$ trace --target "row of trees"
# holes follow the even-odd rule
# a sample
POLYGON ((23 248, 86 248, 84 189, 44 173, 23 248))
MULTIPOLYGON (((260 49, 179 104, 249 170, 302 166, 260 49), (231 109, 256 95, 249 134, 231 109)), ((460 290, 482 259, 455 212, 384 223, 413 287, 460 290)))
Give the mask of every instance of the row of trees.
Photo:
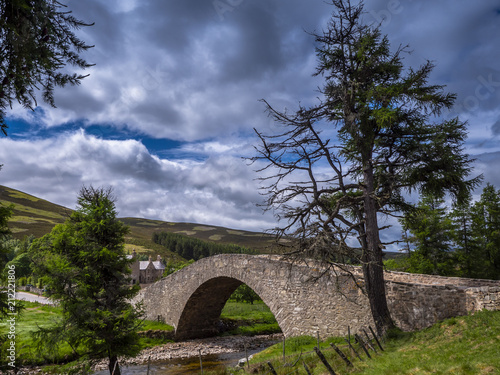
POLYGON ((198 239, 177 233, 165 232, 155 233, 152 236, 152 241, 156 243, 164 246, 169 250, 176 253, 187 260, 198 260, 202 258, 218 254, 232 253, 251 254, 257 254, 255 250, 246 248, 236 245, 211 242, 198 239))
POLYGON ((443 199, 438 197, 424 196, 415 209, 402 220, 409 257, 386 262, 387 267, 409 272, 478 278, 500 279, 500 190, 496 190, 493 185, 487 184, 483 191, 479 200, 473 203, 471 197, 460 204, 454 205, 451 210, 446 207, 443 199))

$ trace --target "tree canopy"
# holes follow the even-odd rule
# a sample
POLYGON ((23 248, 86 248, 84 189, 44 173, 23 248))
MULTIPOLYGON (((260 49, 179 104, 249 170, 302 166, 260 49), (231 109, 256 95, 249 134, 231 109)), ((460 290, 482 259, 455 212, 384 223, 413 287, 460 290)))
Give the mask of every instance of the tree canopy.
POLYGON ((276 230, 277 236, 296 237, 300 253, 321 255, 325 261, 333 262, 335 252, 343 253, 357 242, 359 249, 358 261, 362 264, 366 290, 375 324, 380 334, 393 326, 386 300, 382 260, 384 244, 379 233, 388 226, 379 224, 380 218, 398 215, 411 207, 404 195, 414 191, 439 197, 447 192, 461 202, 477 184, 479 179, 467 179, 471 171, 471 159, 462 151, 466 136, 466 124, 457 118, 443 119, 443 112, 453 106, 456 95, 444 92, 444 86, 429 84, 429 76, 434 66, 429 61, 417 69, 404 67, 403 55, 409 50, 403 46, 391 49, 388 37, 383 35, 379 27, 365 25, 362 20, 363 3, 351 4, 351 0, 333 0, 334 12, 325 30, 316 35, 318 64, 315 74, 324 78, 325 83, 319 90, 318 104, 306 107, 301 104, 296 112, 278 111, 264 100, 268 113, 281 128, 274 134, 264 134, 256 129, 260 142, 254 161, 265 162, 260 170, 267 198, 266 206, 276 212, 281 224, 276 230))
POLYGON ((96 189, 92 187, 83 187, 78 198, 78 207, 64 224, 57 225, 52 232, 33 243, 32 250, 35 272, 38 276, 45 278, 45 285, 51 298, 57 300, 63 311, 63 319, 57 327, 41 328, 37 335, 40 343, 44 346, 66 340, 80 357, 91 362, 103 358, 108 358, 110 373, 119 374, 118 355, 133 356, 139 352, 137 330, 142 311, 140 307, 131 305, 129 301, 139 291, 139 286, 130 284, 130 264, 132 260, 126 258, 124 247, 124 237, 129 228, 116 218, 115 204, 110 189, 96 189))
POLYGON ((55 107, 53 91, 56 86, 74 85, 79 83, 85 76, 80 73, 70 73, 67 69, 67 64, 81 70, 92 66, 78 55, 91 47, 76 36, 73 30, 90 25, 74 17, 61 2, 54 0, 0 0, 0 129, 6 136, 8 127, 5 121, 6 109, 16 101, 26 108, 33 109, 36 105, 38 92, 40 92, 43 100, 55 107))

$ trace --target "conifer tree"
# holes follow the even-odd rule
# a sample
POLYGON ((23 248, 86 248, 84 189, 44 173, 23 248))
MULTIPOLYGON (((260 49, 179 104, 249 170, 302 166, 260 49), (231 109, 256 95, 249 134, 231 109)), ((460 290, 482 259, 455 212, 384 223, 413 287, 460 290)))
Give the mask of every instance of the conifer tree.
POLYGON ((8 127, 5 121, 6 109, 16 101, 26 108, 33 109, 36 105, 38 91, 48 104, 55 107, 53 91, 56 86, 77 85, 85 76, 80 73, 71 73, 67 71, 69 65, 81 70, 92 66, 78 55, 91 47, 78 38, 73 30, 90 25, 72 16, 70 11, 66 11, 66 6, 56 0, 0 0, 0 129, 6 136, 8 127))
POLYGON ((68 342, 76 353, 83 359, 91 362, 108 357, 110 373, 119 374, 118 356, 134 356, 140 351, 137 334, 138 320, 142 313, 140 306, 132 306, 128 301, 136 295, 139 289, 139 285, 130 285, 130 264, 132 260, 126 258, 124 247, 124 237, 129 228, 116 218, 115 204, 110 189, 96 189, 92 187, 83 187, 79 195, 77 209, 65 223, 55 227, 51 233, 34 242, 32 248, 36 276, 43 277, 50 297, 57 301, 63 312, 63 319, 57 327, 41 328, 36 335, 40 344, 45 347, 50 344, 56 345, 62 341, 68 342))
POLYGON ((411 234, 409 240, 413 247, 409 257, 407 272, 451 276, 456 275, 458 266, 456 256, 453 250, 453 223, 446 211, 444 199, 428 196, 424 196, 419 203, 416 208, 406 215, 402 222, 403 230, 408 230, 411 234))
POLYGON ((487 184, 482 193, 480 200, 475 203, 472 207, 472 235, 474 239, 474 257, 477 262, 475 277, 494 279, 500 279, 500 190, 497 191, 493 185, 487 184))
POLYGON ((268 113, 281 128, 273 134, 264 134, 256 129, 260 142, 254 162, 264 162, 263 167, 267 208, 274 210, 280 222, 276 235, 296 238, 299 252, 320 255, 328 262, 334 262, 336 253, 345 254, 356 240, 360 249, 349 254, 362 264, 366 291, 378 333, 383 334, 393 326, 386 300, 382 258, 384 245, 379 232, 388 226, 378 223, 381 218, 400 214, 410 206, 404 194, 415 191, 440 197, 447 192, 460 201, 477 185, 478 179, 466 180, 471 170, 471 160, 463 151, 467 125, 457 118, 443 119, 438 117, 453 105, 456 95, 445 92, 443 86, 429 84, 429 76, 435 66, 429 61, 417 69, 405 68, 403 62, 405 47, 391 49, 388 37, 382 35, 380 28, 366 25, 362 21, 363 3, 351 4, 351 0, 332 0, 335 11, 326 29, 316 36, 318 64, 316 74, 325 79, 317 104, 307 107, 300 105, 296 112, 278 111, 265 101, 268 113))

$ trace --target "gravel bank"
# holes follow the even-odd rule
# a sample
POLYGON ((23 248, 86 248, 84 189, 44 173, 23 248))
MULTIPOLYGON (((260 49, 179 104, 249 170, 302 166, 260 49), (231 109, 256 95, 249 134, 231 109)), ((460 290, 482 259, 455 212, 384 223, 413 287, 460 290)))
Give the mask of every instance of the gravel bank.
MULTIPOLYGON (((143 350, 139 355, 133 358, 120 359, 119 364, 123 366, 146 364, 150 357, 152 362, 181 358, 197 357, 200 349, 202 355, 242 352, 247 348, 249 350, 263 349, 269 346, 274 342, 280 342, 282 339, 282 334, 275 334, 271 335, 247 336, 236 336, 218 337, 170 343, 155 347, 143 350)), ((17 374, 24 375, 41 374, 41 368, 19 368, 17 374)), ((107 368, 107 361, 103 360, 96 365, 94 369, 96 372, 107 368)), ((14 372, 8 372, 8 374, 14 374, 14 372)))
MULTIPOLYGON (((242 352, 247 348, 248 350, 263 349, 271 345, 273 341, 278 342, 282 341, 282 334, 274 334, 272 335, 246 336, 236 336, 218 337, 170 343, 155 347, 143 350, 139 355, 133 358, 123 359, 120 360, 120 365, 123 366, 143 364, 147 363, 150 357, 153 362, 172 359, 182 358, 197 357, 200 349, 202 355, 242 352)), ((95 370, 107 369, 107 361, 101 361, 95 368, 95 370)))

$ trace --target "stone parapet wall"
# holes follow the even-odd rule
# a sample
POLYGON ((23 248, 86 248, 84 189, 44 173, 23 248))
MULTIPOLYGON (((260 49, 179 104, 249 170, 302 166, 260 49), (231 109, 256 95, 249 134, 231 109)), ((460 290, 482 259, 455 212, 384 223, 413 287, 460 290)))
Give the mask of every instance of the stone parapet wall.
MULTIPOLYGON (((367 298, 357 286, 363 283, 360 267, 342 267, 345 269, 326 269, 316 262, 296 261, 275 256, 257 256, 238 254, 225 254, 205 258, 143 289, 136 299, 144 301, 147 318, 155 320, 159 318, 174 326, 177 338, 188 338, 212 335, 224 304, 232 293, 241 283, 245 283, 257 293, 270 308, 285 336, 309 335, 314 336, 319 333, 320 337, 346 335, 349 327, 354 332, 369 325, 374 326, 367 298)), ((446 318, 463 315, 484 309, 500 311, 500 281, 452 278, 396 272, 387 272, 385 276, 388 302, 392 317, 400 328, 406 331, 422 329, 446 318)))
POLYGON ((392 282, 386 282, 386 288, 389 308, 393 319, 398 327, 405 331, 410 331, 422 329, 430 326, 441 320, 448 318, 467 314, 466 299, 464 289, 449 286, 435 285, 417 285, 408 283, 392 282))
POLYGON ((486 309, 492 311, 500 311, 500 287, 479 287, 477 288, 469 288, 465 290, 466 300, 466 307, 468 312, 472 313, 486 309))
POLYGON ((457 287, 463 286, 464 287, 484 287, 482 286, 500 287, 500 280, 491 280, 477 279, 453 277, 449 277, 433 275, 417 274, 403 272, 389 271, 384 271, 385 280, 390 281, 415 284, 436 285, 451 285, 457 287))

